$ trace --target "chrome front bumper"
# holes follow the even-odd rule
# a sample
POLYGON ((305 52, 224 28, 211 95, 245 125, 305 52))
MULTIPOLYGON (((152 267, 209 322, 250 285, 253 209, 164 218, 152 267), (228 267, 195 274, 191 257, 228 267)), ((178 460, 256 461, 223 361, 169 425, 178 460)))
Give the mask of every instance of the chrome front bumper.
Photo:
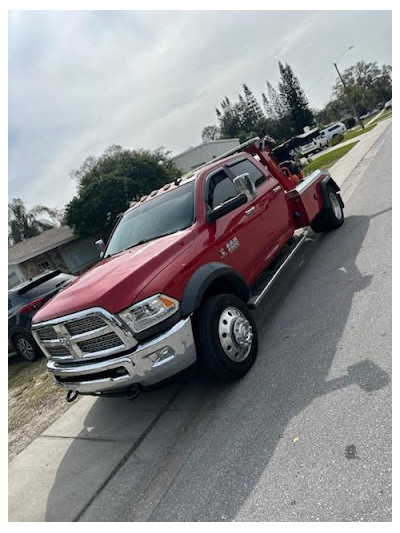
POLYGON ((181 320, 168 331, 146 343, 140 344, 130 353, 100 361, 95 360, 75 363, 59 363, 50 359, 47 364, 47 368, 57 384, 68 390, 72 390, 82 393, 94 393, 109 392, 127 388, 135 384, 149 386, 157 383, 178 373, 191 365, 196 359, 196 352, 190 317, 181 320))

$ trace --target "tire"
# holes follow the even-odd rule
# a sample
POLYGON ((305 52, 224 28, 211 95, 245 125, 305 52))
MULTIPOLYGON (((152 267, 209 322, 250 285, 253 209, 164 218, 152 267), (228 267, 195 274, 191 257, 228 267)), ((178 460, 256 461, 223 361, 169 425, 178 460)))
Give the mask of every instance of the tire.
POLYGON ((225 380, 235 380, 241 378, 250 370, 256 359, 258 347, 258 337, 254 320, 249 310, 242 300, 231 294, 219 294, 211 297, 201 304, 194 318, 194 332, 199 364, 209 375, 225 380))
POLYGON ((333 187, 327 185, 327 191, 329 206, 325 207, 312 223, 310 225, 313 231, 317 233, 324 233, 338 228, 344 224, 344 215, 342 205, 338 198, 338 194, 333 187))
POLYGON ((38 347, 35 343, 32 338, 25 334, 19 333, 14 337, 13 341, 13 345, 15 349, 19 356, 28 361, 32 362, 36 360, 41 354, 38 347))

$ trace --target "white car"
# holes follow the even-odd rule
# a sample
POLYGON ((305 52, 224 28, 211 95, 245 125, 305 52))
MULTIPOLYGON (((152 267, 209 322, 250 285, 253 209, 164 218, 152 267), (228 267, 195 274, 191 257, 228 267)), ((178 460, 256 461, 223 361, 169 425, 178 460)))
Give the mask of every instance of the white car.
POLYGON ((319 136, 308 143, 300 147, 300 154, 303 156, 311 155, 322 150, 328 146, 329 142, 327 138, 319 136))
POLYGON ((347 132, 347 129, 344 123, 340 122, 337 122, 322 130, 320 132, 321 137, 325 138, 329 141, 335 137, 340 134, 343 134, 347 132))

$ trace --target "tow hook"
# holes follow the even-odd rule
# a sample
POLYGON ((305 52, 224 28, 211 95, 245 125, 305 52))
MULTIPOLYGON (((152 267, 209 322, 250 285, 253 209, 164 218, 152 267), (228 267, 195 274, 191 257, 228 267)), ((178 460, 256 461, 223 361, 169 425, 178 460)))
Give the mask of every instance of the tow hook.
POLYGON ((133 400, 137 398, 141 393, 142 392, 142 388, 138 383, 137 385, 133 385, 126 390, 125 397, 129 400, 133 400))
POLYGON ((66 401, 69 403, 71 403, 78 397, 78 393, 77 391, 69 390, 67 393, 66 401))

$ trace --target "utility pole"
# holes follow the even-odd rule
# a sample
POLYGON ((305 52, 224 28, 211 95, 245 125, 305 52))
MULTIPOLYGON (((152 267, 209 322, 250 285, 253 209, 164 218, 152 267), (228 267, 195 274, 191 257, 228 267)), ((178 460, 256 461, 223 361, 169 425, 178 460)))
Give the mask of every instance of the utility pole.
POLYGON ((357 111, 351 98, 347 87, 344 81, 338 68, 336 63, 334 63, 334 66, 336 70, 343 85, 346 96, 351 107, 353 109, 353 113, 355 114, 357 121, 362 127, 362 129, 365 129, 364 125, 360 117, 359 116, 357 111))

